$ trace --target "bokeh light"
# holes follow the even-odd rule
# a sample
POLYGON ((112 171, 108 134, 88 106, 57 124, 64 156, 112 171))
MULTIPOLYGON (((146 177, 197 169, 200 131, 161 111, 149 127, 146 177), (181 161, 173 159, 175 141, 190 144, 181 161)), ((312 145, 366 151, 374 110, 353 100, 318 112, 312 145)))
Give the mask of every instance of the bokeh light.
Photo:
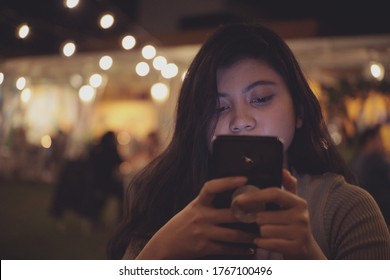
POLYGON ((104 14, 100 19, 100 25, 103 29, 107 29, 111 27, 114 23, 115 19, 114 19, 113 15, 108 13, 109 14, 104 14))
POLYGON ((99 74, 96 73, 96 74, 91 75, 89 79, 89 83, 92 87, 97 88, 102 85, 103 79, 103 77, 99 74))
POLYGON ((65 7, 69 8, 71 9, 76 7, 77 5, 78 7, 79 1, 80 0, 64 0, 64 3, 65 7))
POLYGON ((89 85, 85 85, 80 88, 79 93, 80 100, 85 103, 89 103, 93 101, 95 97, 96 93, 95 89, 91 86, 89 85))
POLYGON ((134 48, 135 44, 136 46, 136 41, 135 37, 134 37, 130 35, 126 35, 128 36, 124 36, 122 40, 122 46, 125 50, 129 50, 133 48, 134 48))
POLYGON ((17 29, 17 33, 18 37, 22 39, 26 38, 29 34, 30 33, 30 29, 28 25, 25 23, 21 24, 17 29))
POLYGON ((142 76, 146 76, 149 73, 150 69, 149 65, 145 62, 139 62, 136 66, 135 70, 138 75, 144 77, 142 76))
POLYGON ((103 56, 99 61, 99 65, 102 70, 107 70, 111 68, 113 64, 113 59, 109 56, 103 56))
POLYGON ((52 140, 50 136, 48 135, 44 135, 43 137, 42 135, 41 142, 41 146, 47 149, 49 149, 50 148, 52 144, 52 140))
POLYGON ((27 103, 31 98, 31 90, 29 88, 25 88, 21 93, 20 98, 23 103, 27 103))
POLYGON ((155 100, 157 102, 163 102, 167 100, 169 96, 169 90, 168 86, 163 83, 156 83, 152 85, 151 90, 151 95, 154 101, 155 100))
POLYGON ((142 51, 142 56, 146 59, 152 59, 156 54, 156 50, 154 46, 150 45, 147 45, 143 47, 141 53, 142 51))
POLYGON ((69 42, 65 42, 62 49, 63 54, 67 57, 68 57, 72 56, 75 52, 76 50, 76 46, 74 42, 72 41, 67 41, 69 42))
POLYGON ((22 77, 19 77, 16 82, 16 88, 20 90, 23 90, 25 88, 26 84, 26 78, 22 77))

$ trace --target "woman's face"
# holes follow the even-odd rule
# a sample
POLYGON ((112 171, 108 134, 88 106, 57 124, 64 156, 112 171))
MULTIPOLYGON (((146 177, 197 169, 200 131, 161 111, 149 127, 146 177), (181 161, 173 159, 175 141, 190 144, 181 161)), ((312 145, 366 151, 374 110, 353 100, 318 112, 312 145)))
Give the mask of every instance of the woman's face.
POLYGON ((292 141, 294 134, 296 128, 302 126, 302 119, 295 114, 291 95, 282 77, 265 63, 259 60, 247 58, 241 60, 229 67, 225 68, 221 68, 217 70, 217 86, 219 98, 219 106, 216 110, 216 118, 218 118, 212 139, 218 135, 246 135, 269 136, 276 136, 283 140, 284 145, 285 163, 287 159, 287 151, 292 141))

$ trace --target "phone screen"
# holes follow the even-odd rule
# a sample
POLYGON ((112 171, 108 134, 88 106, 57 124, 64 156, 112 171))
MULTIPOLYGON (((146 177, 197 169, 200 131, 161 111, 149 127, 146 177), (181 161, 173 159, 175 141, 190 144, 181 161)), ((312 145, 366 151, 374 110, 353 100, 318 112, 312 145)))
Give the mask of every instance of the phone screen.
MULTIPOLYGON (((231 176, 246 176, 248 179, 247 185, 253 185, 259 188, 274 187, 280 187, 282 179, 283 153, 283 144, 279 138, 271 136, 247 136, 223 135, 216 138, 213 143, 212 169, 213 178, 219 178, 231 176)), ((217 195, 215 202, 216 208, 226 208, 230 207, 232 191, 217 195)), ((267 209, 277 209, 276 205, 267 205, 267 209)))

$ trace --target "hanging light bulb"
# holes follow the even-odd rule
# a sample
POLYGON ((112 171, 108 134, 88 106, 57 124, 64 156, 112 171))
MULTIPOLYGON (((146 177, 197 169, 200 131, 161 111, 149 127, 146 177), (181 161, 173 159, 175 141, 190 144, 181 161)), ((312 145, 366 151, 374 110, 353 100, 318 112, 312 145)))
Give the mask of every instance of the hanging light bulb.
POLYGON ((89 79, 89 83, 92 87, 97 88, 101 86, 103 81, 103 77, 99 74, 96 73, 96 74, 91 75, 89 79))
POLYGON ((143 77, 149 74, 150 70, 150 69, 149 65, 145 62, 141 62, 137 63, 137 64, 135 68, 136 72, 139 76, 143 77))
POLYGON ((64 43, 62 50, 63 54, 67 57, 68 57, 72 56, 75 52, 76 50, 76 46, 74 42, 72 41, 68 41, 64 43))
POLYGON ((142 56, 146 59, 153 59, 151 58, 155 57, 156 53, 156 48, 154 46, 150 45, 147 45, 142 48, 142 56))
POLYGON ((103 29, 107 29, 111 27, 114 23, 115 20, 113 15, 108 13, 106 14, 104 14, 100 19, 100 25, 103 29))
POLYGON ((77 5, 78 7, 79 1, 80 0, 64 0, 64 6, 70 9, 75 8, 77 5))
POLYGON ((124 36, 122 40, 122 46, 125 50, 129 50, 133 48, 136 44, 136 40, 134 36, 128 35, 126 36, 124 36))
POLYGON ((157 70, 162 70, 167 64, 167 59, 163 56, 158 56, 153 59, 153 67, 157 70))
POLYGON ((163 83, 156 83, 152 85, 151 90, 150 92, 153 99, 154 100, 157 102, 161 103, 167 100, 169 96, 169 89, 167 85, 163 83))
POLYGON ((19 77, 16 82, 16 88, 20 90, 23 90, 25 88, 26 84, 26 78, 24 77, 19 77))
POLYGON ((25 23, 21 24, 17 29, 17 35, 19 38, 24 39, 29 35, 30 30, 29 26, 25 23))
POLYGON ((79 90, 79 97, 81 101, 85 103, 89 103, 93 101, 95 97, 96 93, 95 88, 89 85, 83 85, 79 90))
POLYGON ((31 96, 32 94, 30 89, 28 88, 24 88, 26 89, 23 89, 21 93, 20 98, 23 103, 27 103, 31 98, 31 96))
POLYGON ((178 73, 178 68, 176 64, 172 63, 169 63, 162 69, 161 73, 164 78, 169 79, 175 77, 178 73))
POLYGON ((381 81, 383 80, 385 72, 384 66, 381 63, 377 62, 371 62, 370 65, 370 73, 376 80, 381 81))
POLYGON ((99 61, 99 65, 102 70, 107 70, 111 68, 113 64, 113 59, 109 56, 105 55, 107 56, 100 57, 102 58, 99 61))

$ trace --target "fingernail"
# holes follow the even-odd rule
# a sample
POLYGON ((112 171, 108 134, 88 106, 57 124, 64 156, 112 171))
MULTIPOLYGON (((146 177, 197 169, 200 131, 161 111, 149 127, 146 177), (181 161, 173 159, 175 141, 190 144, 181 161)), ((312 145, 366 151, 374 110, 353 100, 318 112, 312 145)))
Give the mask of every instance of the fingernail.
POLYGON ((255 253, 255 249, 253 248, 249 248, 248 253, 249 251, 249 255, 254 255, 255 253))

